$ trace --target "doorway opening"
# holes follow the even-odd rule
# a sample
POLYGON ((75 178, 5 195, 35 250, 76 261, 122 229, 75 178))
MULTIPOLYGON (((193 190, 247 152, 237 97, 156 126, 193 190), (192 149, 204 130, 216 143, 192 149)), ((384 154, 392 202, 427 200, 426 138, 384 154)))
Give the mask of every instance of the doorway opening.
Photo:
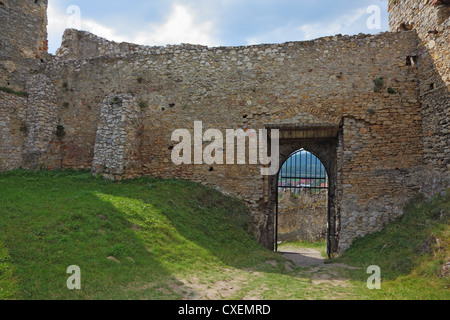
POLYGON ((318 157, 311 152, 304 149, 299 149, 291 154, 280 168, 277 179, 277 195, 275 225, 275 250, 278 251, 278 245, 282 243, 299 242, 316 243, 327 242, 328 236, 328 222, 329 206, 328 202, 329 194, 329 177, 325 166, 318 157))

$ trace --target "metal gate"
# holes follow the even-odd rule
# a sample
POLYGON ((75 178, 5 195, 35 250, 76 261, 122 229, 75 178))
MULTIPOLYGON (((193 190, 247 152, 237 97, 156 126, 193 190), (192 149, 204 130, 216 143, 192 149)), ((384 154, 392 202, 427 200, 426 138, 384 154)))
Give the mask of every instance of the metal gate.
POLYGON ((286 161, 281 168, 278 174, 277 195, 275 229, 275 251, 278 251, 278 236, 279 214, 279 193, 287 191, 301 196, 303 193, 308 192, 311 194, 317 193, 329 189, 328 174, 322 162, 313 154, 303 149, 300 149, 292 154, 286 161))

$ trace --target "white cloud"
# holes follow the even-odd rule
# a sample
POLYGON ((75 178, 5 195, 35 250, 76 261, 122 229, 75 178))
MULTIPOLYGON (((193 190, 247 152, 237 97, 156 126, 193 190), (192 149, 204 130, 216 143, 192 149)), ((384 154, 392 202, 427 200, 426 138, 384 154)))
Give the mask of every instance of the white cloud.
POLYGON ((299 40, 300 35, 298 31, 295 27, 284 26, 284 27, 277 28, 263 35, 258 35, 247 38, 246 41, 248 45, 254 45, 264 43, 279 43, 284 42, 290 40, 299 40))
POLYGON ((298 26, 294 26, 292 24, 277 28, 263 35, 257 35, 246 39, 248 45, 263 43, 279 43, 287 41, 297 41, 310 40, 326 36, 340 34, 351 34, 355 32, 359 32, 360 28, 355 27, 355 23, 362 18, 366 14, 366 10, 358 9, 349 14, 341 16, 334 20, 327 22, 321 22, 305 24, 298 26))
POLYGON ((149 24, 147 29, 136 34, 133 39, 136 43, 157 45, 174 44, 184 43, 199 44, 211 46, 218 45, 218 42, 212 34, 213 28, 213 23, 208 21, 198 23, 195 13, 189 7, 178 4, 174 4, 171 12, 166 22, 160 25, 154 24, 149 24))
POLYGON ((70 28, 76 28, 76 29, 88 31, 104 38, 120 42, 129 40, 126 36, 118 35, 115 29, 101 24, 91 19, 83 19, 81 15, 79 20, 73 18, 76 13, 68 10, 68 12, 62 11, 50 3, 49 2, 48 11, 48 26, 49 48, 50 53, 54 53, 61 43, 61 39, 65 29, 70 28))
POLYGON ((130 42, 131 37, 126 35, 119 35, 115 29, 101 24, 93 20, 87 19, 81 19, 80 30, 88 31, 100 37, 104 38, 118 42, 130 42))
POLYGON ((309 40, 329 35, 333 35, 341 33, 351 33, 350 29, 351 30, 355 22, 362 18, 366 13, 366 11, 362 9, 358 9, 350 14, 342 16, 335 20, 327 24, 321 23, 306 24, 298 28, 298 30, 303 32, 306 40, 309 40))
MULTIPOLYGON (((211 46, 218 45, 219 41, 213 37, 213 23, 209 21, 200 22, 193 10, 186 6, 176 3, 173 7, 165 22, 160 24, 148 23, 144 31, 140 30, 133 31, 127 34, 122 34, 118 31, 119 27, 116 21, 111 23, 114 27, 100 23, 92 19, 86 19, 81 15, 75 28, 81 30, 88 31, 98 36, 111 40, 119 42, 128 42, 145 45, 160 45, 186 43, 199 44, 211 46)), ((65 12, 60 10, 52 4, 49 4, 48 11, 48 28, 50 52, 55 52, 60 43, 62 35, 65 29, 74 27, 73 23, 77 20, 72 18, 75 12, 65 12)), ((128 20, 125 17, 124 21, 128 20)))
POLYGON ((62 35, 64 31, 67 27, 67 16, 59 11, 49 2, 48 9, 48 25, 47 29, 48 31, 49 51, 54 54, 56 50, 60 44, 62 35))

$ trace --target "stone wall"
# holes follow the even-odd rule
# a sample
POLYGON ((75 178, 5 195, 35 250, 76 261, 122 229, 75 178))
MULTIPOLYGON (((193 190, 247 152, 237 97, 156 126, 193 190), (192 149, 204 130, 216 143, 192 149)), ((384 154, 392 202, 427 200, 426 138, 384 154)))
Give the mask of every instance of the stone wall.
POLYGON ((127 178, 126 173, 132 171, 133 166, 136 166, 135 161, 136 156, 139 152, 139 140, 137 136, 137 131, 139 128, 139 105, 135 98, 129 94, 107 96, 103 102, 94 151, 94 158, 92 172, 95 174, 101 174, 105 177, 111 179, 118 179, 127 178))
POLYGON ((288 191, 280 194, 281 198, 279 204, 278 233, 278 241, 291 242, 299 241, 314 242, 323 241, 327 239, 327 225, 328 219, 327 196, 327 191, 323 191, 317 194, 312 194, 307 190, 301 190, 297 196, 294 192, 288 191))
POLYGON ((41 58, 44 63, 48 56, 47 51, 48 47, 47 38, 47 0, 2 0, 0 3, 0 19, 1 23, 0 34, 0 86, 6 87, 10 87, 19 91, 23 90, 30 72, 41 68, 41 58))
POLYGON ((342 168, 341 245, 344 250, 356 236, 377 230, 389 220, 402 214, 402 205, 418 186, 405 187, 404 183, 413 170, 423 164, 422 122, 417 84, 417 69, 406 64, 406 57, 416 54, 417 39, 414 32, 386 33, 374 36, 368 35, 327 37, 307 42, 291 42, 282 44, 211 48, 186 45, 163 47, 150 47, 110 43, 103 39, 95 45, 96 37, 87 33, 70 30, 65 33, 69 38, 52 63, 48 63, 46 71, 56 88, 61 124, 67 130, 60 147, 65 151, 60 154, 62 168, 90 168, 94 157, 99 160, 101 156, 95 149, 96 141, 108 141, 112 137, 97 130, 108 117, 116 118, 116 112, 105 110, 105 97, 130 93, 140 107, 134 111, 139 119, 139 124, 132 133, 136 138, 133 165, 117 171, 117 176, 126 177, 145 175, 164 178, 185 178, 201 182, 218 188, 224 192, 244 199, 252 210, 255 220, 255 235, 269 246, 271 234, 268 228, 272 215, 268 213, 267 180, 260 175, 259 166, 251 165, 174 165, 171 160, 173 145, 171 134, 176 129, 193 130, 194 121, 203 121, 203 129, 262 129, 268 126, 343 125, 342 158, 338 159, 342 168))
POLYGON ((27 98, 3 92, 0 91, 0 134, 1 138, 0 149, 0 171, 16 169, 22 166, 23 144, 27 131, 26 118, 26 112, 27 98))
POLYGON ((59 112, 56 101, 56 92, 53 84, 45 74, 37 74, 30 77, 27 82, 26 89, 28 94, 26 123, 27 127, 27 134, 24 142, 23 153, 23 167, 31 170, 53 168, 48 162, 50 143, 59 138, 57 133, 58 127, 58 118, 59 112))
POLYGON ((398 0, 389 7, 390 18, 390 26, 393 31, 409 29, 417 32, 420 41, 416 52, 411 61, 418 70, 418 87, 423 119, 424 157, 427 167, 427 173, 422 172, 421 177, 423 186, 422 191, 429 196, 436 192, 441 191, 450 184, 450 92, 450 5, 448 1, 419 0, 398 0))
MULTIPOLYGON (((54 86, 44 74, 37 74, 28 78, 26 86, 26 97, 15 94, 0 91, 0 128, 1 137, 0 152, 0 171, 16 169, 20 167, 33 170, 40 169, 54 169, 48 159, 52 158, 51 155, 51 144, 54 144, 57 137, 57 121, 59 112, 56 106, 56 96, 54 86)), ((61 156, 58 152, 53 158, 55 160, 61 156)))

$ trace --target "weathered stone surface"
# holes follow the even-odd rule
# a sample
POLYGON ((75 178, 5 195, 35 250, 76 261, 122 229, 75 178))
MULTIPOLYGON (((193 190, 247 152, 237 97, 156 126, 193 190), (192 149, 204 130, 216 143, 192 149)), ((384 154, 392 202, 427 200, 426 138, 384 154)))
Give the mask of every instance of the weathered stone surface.
POLYGON ((327 231, 328 213, 327 202, 328 200, 327 189, 317 194, 310 194, 308 190, 301 190, 297 195, 295 192, 287 191, 282 194, 282 198, 279 202, 278 235, 278 241, 283 241, 290 242, 301 241, 314 242, 326 240, 327 231))
POLYGON ((48 56, 47 52, 48 48, 47 37, 47 15, 46 13, 48 0, 31 1, 27 0, 7 0, 0 3, 0 19, 1 23, 0 32, 0 86, 8 86, 16 90, 20 91, 24 89, 29 73, 42 67, 41 58, 44 62, 48 56))
POLYGON ((105 177, 114 180, 118 179, 129 178, 126 173, 133 170, 136 166, 135 170, 141 167, 135 163, 135 156, 139 151, 139 144, 136 138, 136 133, 139 127, 139 115, 140 111, 136 99, 130 94, 121 94, 106 97, 103 102, 97 133, 92 170, 93 174, 101 174, 105 177))
POLYGON ((430 0, 398 0, 395 5, 391 5, 389 9, 390 17, 390 26, 392 30, 401 30, 408 26, 416 32, 420 40, 414 58, 415 64, 418 70, 418 81, 417 88, 419 93, 423 123, 424 158, 430 178, 424 181, 427 185, 425 193, 429 195, 433 193, 433 186, 438 184, 443 185, 449 185, 450 159, 449 155, 450 149, 450 137, 449 133, 450 119, 450 21, 450 6, 442 2, 430 0))
POLYGON ((3 171, 18 168, 22 165, 23 143, 27 133, 26 118, 26 111, 27 99, 3 92, 0 91, 0 161, 0 171, 3 171))

